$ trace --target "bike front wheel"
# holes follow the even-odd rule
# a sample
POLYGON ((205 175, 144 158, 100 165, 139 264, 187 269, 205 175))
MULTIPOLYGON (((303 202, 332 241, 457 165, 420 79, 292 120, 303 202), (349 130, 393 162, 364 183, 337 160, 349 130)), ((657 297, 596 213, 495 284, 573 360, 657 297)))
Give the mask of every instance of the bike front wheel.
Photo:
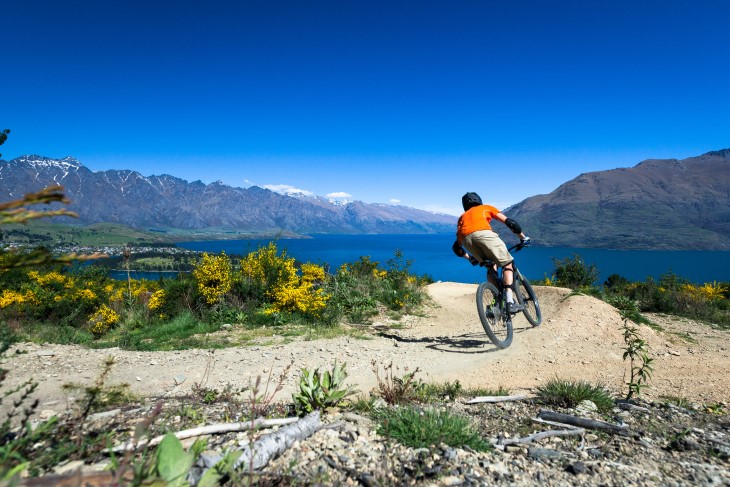
POLYGON ((518 302, 524 306, 523 314, 533 327, 539 326, 542 321, 542 315, 538 299, 531 285, 521 274, 517 273, 515 277, 516 291, 518 302))
POLYGON ((485 331, 492 343, 499 348, 502 349, 509 347, 513 338, 513 328, 511 319, 508 314, 503 312, 500 294, 496 287, 487 281, 479 285, 477 292, 477 307, 480 320, 485 331))

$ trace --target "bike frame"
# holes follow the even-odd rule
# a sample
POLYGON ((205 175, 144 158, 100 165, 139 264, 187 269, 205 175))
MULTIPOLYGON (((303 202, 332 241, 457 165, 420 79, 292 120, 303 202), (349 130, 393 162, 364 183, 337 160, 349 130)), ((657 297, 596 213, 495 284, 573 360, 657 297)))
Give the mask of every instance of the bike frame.
MULTIPOLYGON (((487 281, 494 283, 502 296, 504 294, 505 288, 503 279, 504 267, 502 266, 497 266, 492 260, 487 260, 479 263, 479 266, 487 268, 487 281), (493 278, 493 281, 489 278, 493 278)), ((525 245, 521 243, 508 248, 508 252, 512 254, 514 250, 516 252, 520 251, 525 245)), ((514 280, 518 274, 517 266, 514 260, 512 261, 513 283, 514 286, 514 280)))

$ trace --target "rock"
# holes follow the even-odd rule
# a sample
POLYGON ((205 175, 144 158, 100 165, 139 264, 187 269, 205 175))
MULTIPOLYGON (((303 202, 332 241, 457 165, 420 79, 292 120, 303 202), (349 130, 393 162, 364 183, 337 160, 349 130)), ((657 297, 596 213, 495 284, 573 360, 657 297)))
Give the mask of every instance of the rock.
POLYGON ((77 471, 81 470, 84 465, 84 462, 80 460, 76 460, 74 461, 70 461, 65 464, 55 466, 52 470, 55 474, 61 475, 73 473, 77 471))
POLYGON ((39 419, 42 421, 47 421, 51 418, 58 415, 59 414, 55 411, 50 409, 45 409, 40 411, 39 415, 39 419))
POLYGON ((570 464, 566 467, 566 471, 575 475, 586 473, 586 466, 583 462, 579 461, 570 464))
POLYGON ((576 412, 585 414, 588 413, 592 413, 598 411, 598 408, 595 403, 589 400, 582 400, 576 407, 576 412))
POLYGON ((529 456, 531 459, 540 461, 545 460, 549 460, 556 459, 562 457, 562 453, 559 451, 550 449, 542 448, 529 448, 529 456))
POLYGON ((90 421, 94 421, 99 420, 115 417, 121 413, 121 409, 116 409, 89 415, 87 419, 90 421))

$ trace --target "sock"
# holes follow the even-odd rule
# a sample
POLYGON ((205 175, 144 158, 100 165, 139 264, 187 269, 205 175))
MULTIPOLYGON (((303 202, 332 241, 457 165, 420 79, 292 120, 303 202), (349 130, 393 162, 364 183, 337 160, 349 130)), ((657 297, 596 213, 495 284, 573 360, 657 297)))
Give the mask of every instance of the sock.
POLYGON ((506 291, 506 299, 508 303, 513 303, 514 301, 512 290, 513 289, 509 288, 506 291))

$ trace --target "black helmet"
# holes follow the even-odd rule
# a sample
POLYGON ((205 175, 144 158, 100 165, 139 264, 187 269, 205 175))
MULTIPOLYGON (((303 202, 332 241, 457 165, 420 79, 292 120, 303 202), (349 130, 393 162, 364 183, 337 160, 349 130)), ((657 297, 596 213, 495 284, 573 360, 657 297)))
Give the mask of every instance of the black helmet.
POLYGON ((473 192, 467 192, 462 198, 462 204, 465 212, 471 208, 477 206, 482 205, 482 201, 480 197, 477 193, 473 192))

